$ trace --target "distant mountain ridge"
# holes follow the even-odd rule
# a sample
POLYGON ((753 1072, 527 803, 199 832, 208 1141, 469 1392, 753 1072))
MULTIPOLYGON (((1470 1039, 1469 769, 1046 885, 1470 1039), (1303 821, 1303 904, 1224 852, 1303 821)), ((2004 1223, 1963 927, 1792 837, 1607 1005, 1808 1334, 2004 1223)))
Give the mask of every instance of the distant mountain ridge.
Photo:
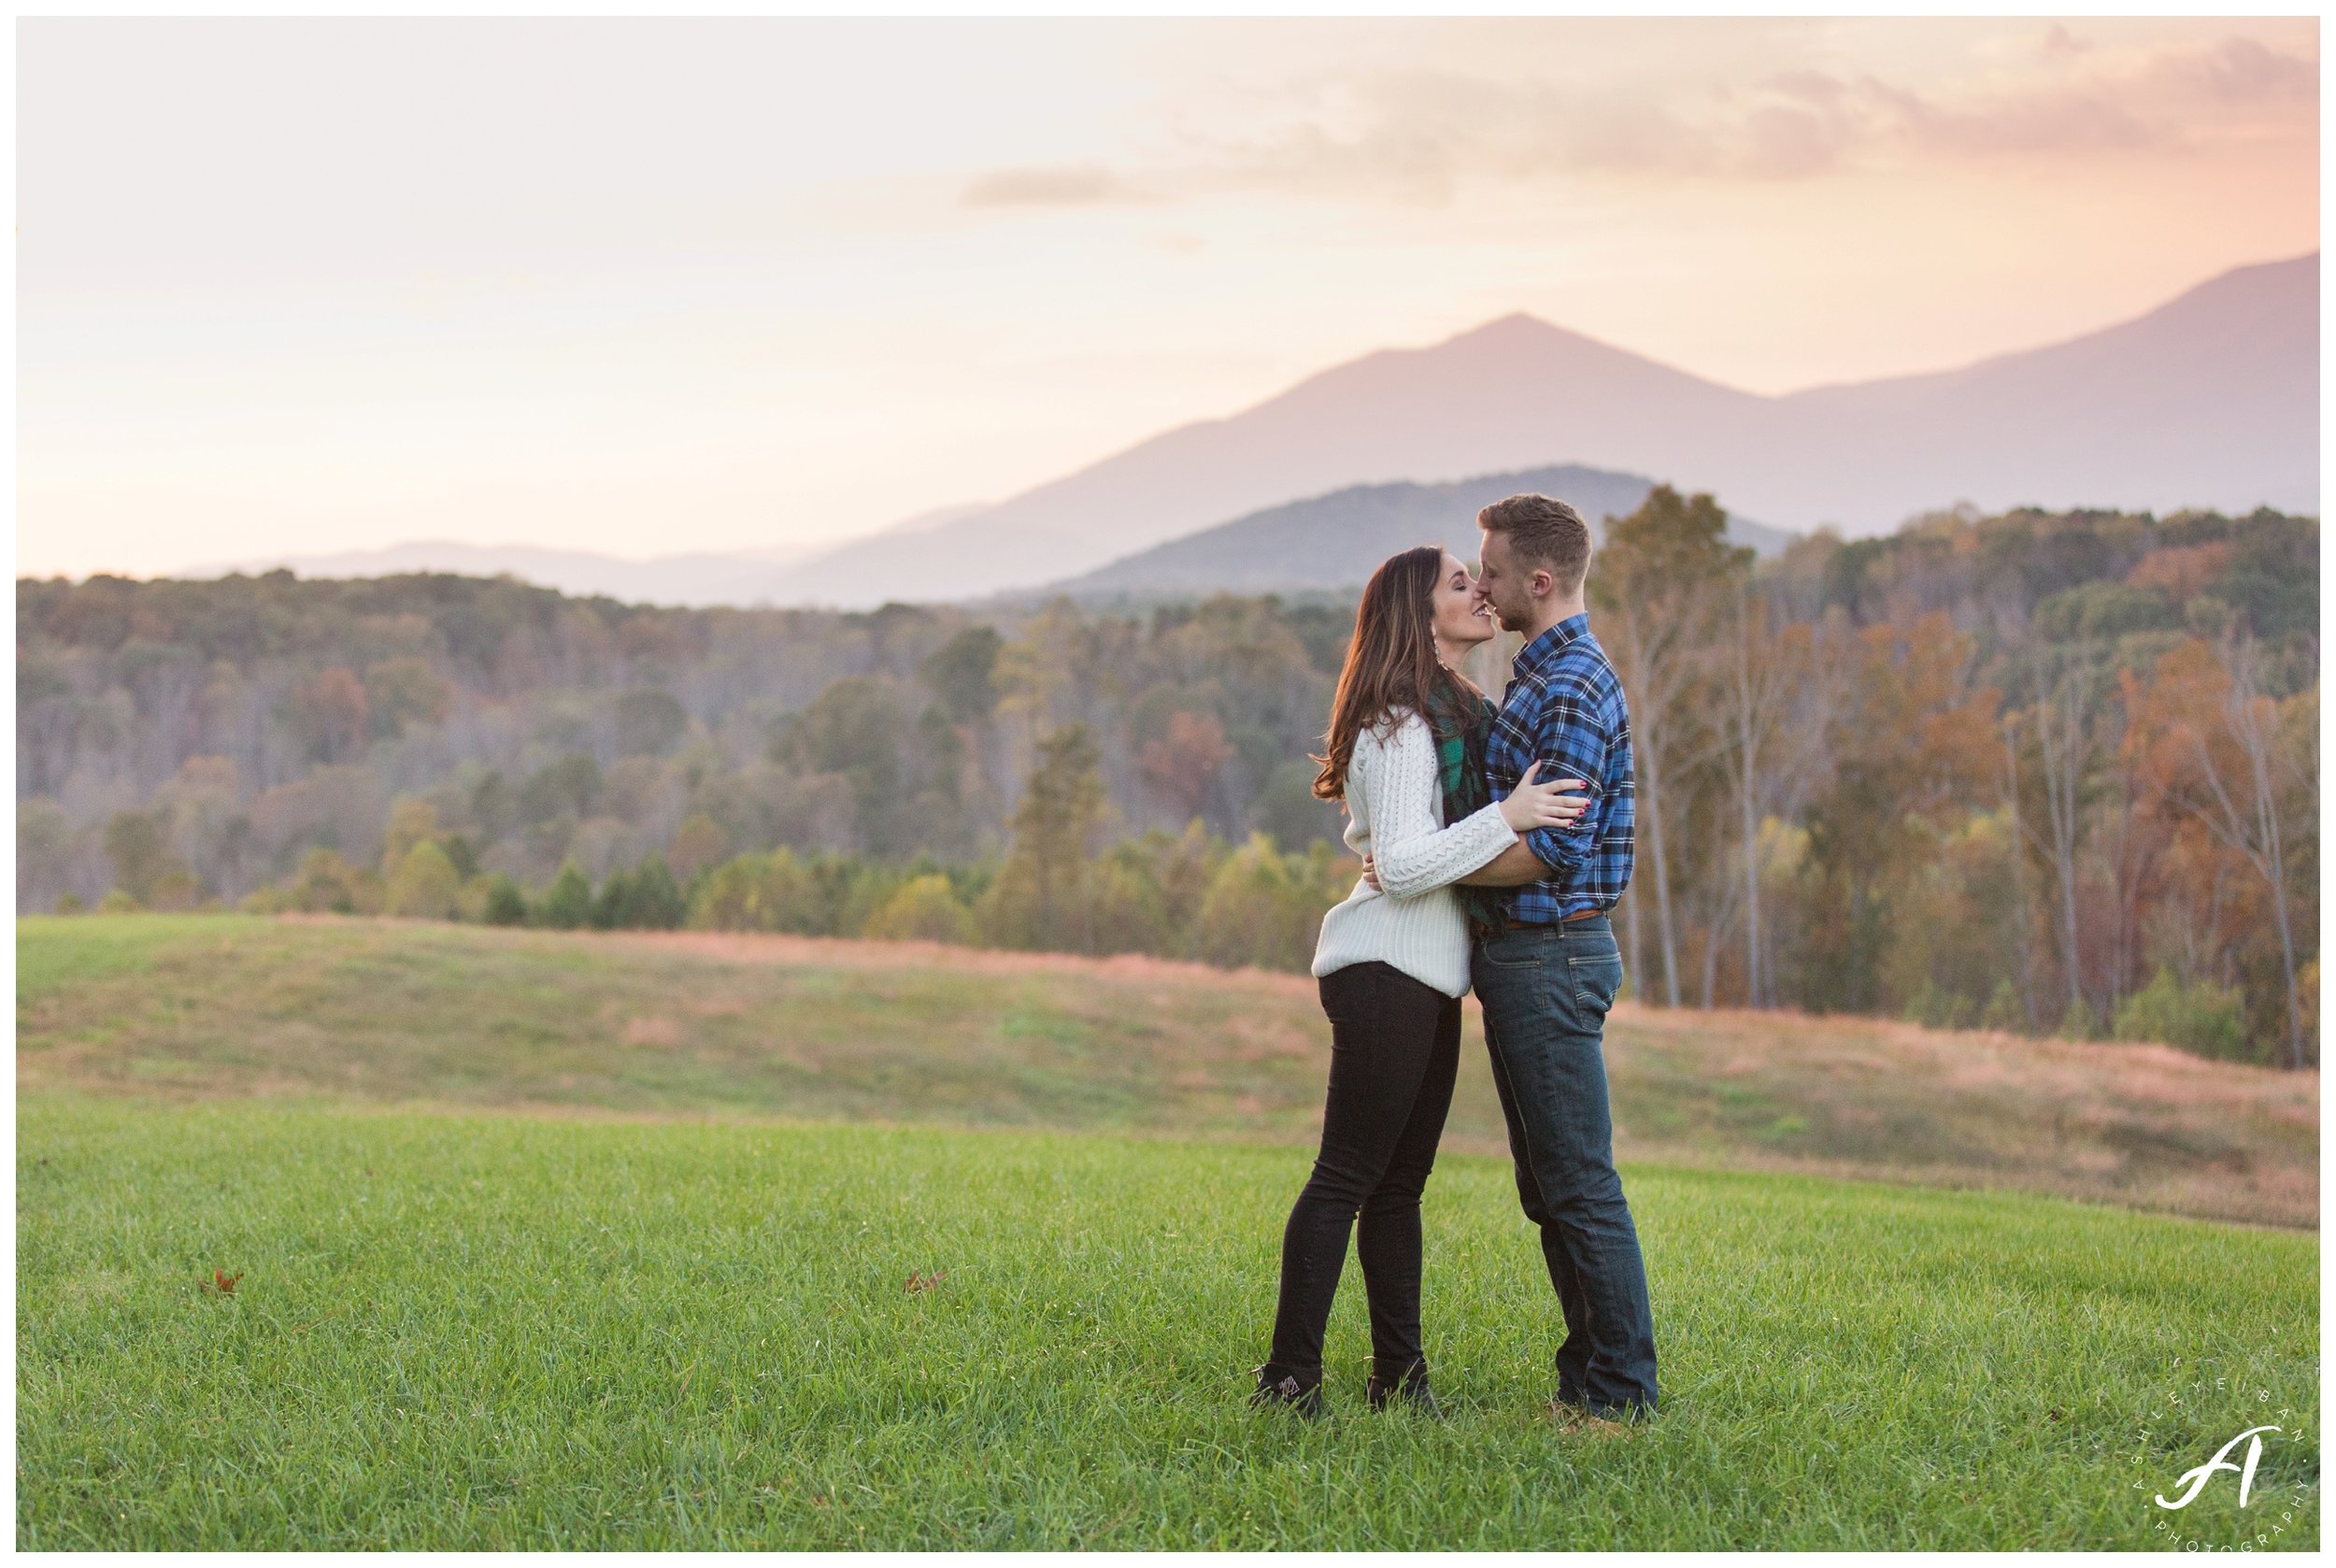
MULTIPOLYGON (((1200 563, 1263 512, 1318 503, 1318 508, 1268 524, 1251 549, 1331 517, 1338 494, 1366 489, 1427 490, 1467 484, 1471 478, 1552 470, 1651 478, 1715 494, 1725 508, 1793 532, 1829 524, 1854 537, 1887 531, 1909 515, 1967 500, 1991 511, 2025 505, 2170 511, 2191 506, 2242 514, 2259 505, 2316 516, 2318 502, 2318 255, 2228 271, 2136 320, 2061 343, 1936 373, 1763 396, 1732 390, 1517 313, 1426 348, 1380 350, 1322 372, 1242 413, 1178 427, 1003 503, 931 511, 847 544, 793 550, 701 552, 632 563, 588 552, 437 541, 186 570, 185 577, 285 563, 306 575, 367 575, 394 570, 504 571, 569 592, 677 605, 814 604, 865 608, 889 599, 952 602, 1106 577, 1123 561, 1208 592, 1248 577, 1203 584, 1200 563), (1191 535, 1189 552, 1151 553, 1191 535)), ((1346 560, 1315 534, 1321 561, 1346 560)), ((1367 532, 1375 500, 1352 517, 1367 532)))
POLYGON ((2168 511, 2186 506, 2316 512, 2318 489, 2318 266, 2317 254, 2229 271, 2133 321, 2062 343, 1951 370, 1767 397, 1731 389, 1519 314, 1426 348, 1383 350, 1325 371, 1236 416, 1185 425, 947 525, 919 531, 911 552, 886 532, 821 553, 784 573, 782 593, 835 604, 868 598, 951 599, 1072 578, 1118 558, 1258 510, 1360 484, 1433 483, 1563 462, 1712 491, 1724 506, 1796 532, 1830 524, 1853 536, 1886 531, 1912 514, 1968 500, 1983 507, 2097 506, 2168 511))
POLYGON ((488 577, 502 573, 572 595, 603 595, 627 602, 698 607, 753 603, 758 594, 766 599, 779 582, 784 564, 813 552, 818 547, 736 552, 692 552, 637 561, 590 552, 519 545, 479 546, 453 540, 421 540, 367 550, 268 556, 188 568, 169 575, 183 578, 207 578, 239 572, 253 576, 281 566, 307 578, 366 577, 420 572, 448 572, 488 577))
MULTIPOLYGON (((1050 585, 1043 592, 1082 597, 1162 597, 1222 592, 1252 593, 1358 589, 1387 556, 1421 543, 1440 543, 1473 561, 1477 542, 1474 515, 1483 506, 1511 494, 1537 492, 1574 504, 1595 530, 1607 517, 1627 515, 1645 498, 1654 482, 1640 476, 1563 465, 1482 476, 1437 486, 1410 483, 1356 486, 1260 511, 1124 558, 1088 574, 1050 585)), ((1789 536, 1777 530, 1731 516, 1730 537, 1768 556, 1781 549, 1789 536)))

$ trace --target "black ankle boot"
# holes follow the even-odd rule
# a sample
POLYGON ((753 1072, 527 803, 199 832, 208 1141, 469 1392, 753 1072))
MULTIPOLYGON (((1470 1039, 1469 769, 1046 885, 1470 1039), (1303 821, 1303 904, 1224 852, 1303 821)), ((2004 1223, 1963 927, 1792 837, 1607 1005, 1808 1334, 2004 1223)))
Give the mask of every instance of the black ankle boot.
POLYGON ((1318 1419, 1325 1414, 1319 1368, 1303 1376, 1270 1363, 1254 1369, 1258 1386, 1248 1401, 1252 1407, 1287 1406, 1307 1419, 1318 1419))
MULTIPOLYGON (((1382 1378, 1380 1359, 1374 1358, 1373 1370, 1366 1386, 1366 1400, 1372 1410, 1385 1409, 1392 1399, 1420 1414, 1434 1418, 1443 1417, 1429 1387, 1426 1361, 1422 1360, 1413 1361, 1395 1378, 1382 1378)), ((1386 1369, 1391 1373, 1394 1369, 1390 1362, 1386 1369)))

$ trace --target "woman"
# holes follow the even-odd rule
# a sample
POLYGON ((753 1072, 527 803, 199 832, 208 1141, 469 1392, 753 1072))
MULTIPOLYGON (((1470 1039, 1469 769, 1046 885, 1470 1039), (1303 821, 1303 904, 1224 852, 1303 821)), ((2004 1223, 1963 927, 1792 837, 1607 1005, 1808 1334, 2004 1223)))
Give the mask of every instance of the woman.
POLYGON ((1313 970, 1332 1031, 1332 1056, 1319 1156, 1286 1225, 1278 1302, 1269 1361, 1258 1368, 1253 1404, 1289 1404, 1310 1418, 1320 1414, 1323 1333, 1356 1218, 1374 1346, 1366 1399, 1376 1409, 1393 1396, 1433 1414, 1419 1332, 1420 1199, 1450 1102, 1458 1059, 1460 1005, 1470 976, 1468 919, 1453 884, 1536 826, 1569 824, 1588 802, 1560 792, 1574 781, 1537 784, 1531 769, 1508 799, 1491 805, 1482 781, 1482 736, 1493 708, 1458 669, 1469 649, 1495 634, 1489 613, 1479 613, 1465 564, 1438 547, 1418 547, 1388 559, 1366 585, 1341 676, 1315 794, 1346 802, 1346 843, 1359 855, 1373 855, 1383 892, 1363 882, 1323 918, 1313 970))

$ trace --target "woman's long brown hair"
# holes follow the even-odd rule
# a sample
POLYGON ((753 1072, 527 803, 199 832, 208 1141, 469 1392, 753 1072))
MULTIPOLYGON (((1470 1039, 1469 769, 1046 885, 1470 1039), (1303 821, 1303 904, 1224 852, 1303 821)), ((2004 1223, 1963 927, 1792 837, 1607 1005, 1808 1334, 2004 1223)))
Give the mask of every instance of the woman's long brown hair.
POLYGON ((1381 724, 1400 707, 1426 716, 1431 695, 1446 677, 1438 660, 1432 630, 1432 597, 1443 574, 1444 549, 1422 545, 1391 556, 1374 572, 1361 595, 1355 627, 1337 684, 1324 756, 1310 758, 1321 764, 1312 793, 1325 800, 1344 800, 1346 777, 1358 735, 1366 728, 1381 724))

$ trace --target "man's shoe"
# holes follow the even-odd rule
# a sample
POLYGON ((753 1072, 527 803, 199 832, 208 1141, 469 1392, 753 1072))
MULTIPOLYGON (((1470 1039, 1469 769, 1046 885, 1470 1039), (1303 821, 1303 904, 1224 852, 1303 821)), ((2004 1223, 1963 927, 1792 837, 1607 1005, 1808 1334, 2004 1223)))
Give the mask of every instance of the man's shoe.
POLYGON ((1560 1399, 1553 1399, 1547 1404, 1547 1413, 1558 1421, 1563 1434, 1619 1435, 1631 1433, 1650 1418, 1638 1415, 1628 1420, 1613 1418, 1594 1413, 1583 1405, 1560 1399))
POLYGON ((1616 1435, 1626 1434, 1634 1430, 1628 1424, 1582 1412, 1575 1412, 1563 1420, 1560 1429, 1564 1435, 1616 1435))
POLYGON ((1375 1357, 1374 1369, 1366 1383, 1366 1399, 1370 1409, 1380 1410, 1387 1408, 1391 1400, 1425 1417, 1441 1419, 1443 1415, 1430 1389, 1425 1360, 1413 1361, 1399 1376, 1391 1380, 1381 1377, 1375 1357))
POLYGON ((1286 1406, 1308 1420, 1319 1418, 1326 1413, 1318 1368, 1306 1379, 1268 1363, 1254 1369, 1258 1384, 1248 1402, 1252 1407, 1286 1406))

